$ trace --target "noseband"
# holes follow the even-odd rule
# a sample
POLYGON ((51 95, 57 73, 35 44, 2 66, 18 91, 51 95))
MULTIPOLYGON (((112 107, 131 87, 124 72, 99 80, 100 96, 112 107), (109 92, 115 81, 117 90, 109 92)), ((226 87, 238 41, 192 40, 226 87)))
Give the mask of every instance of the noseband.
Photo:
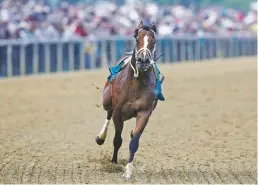
POLYGON ((137 63, 140 55, 141 54, 144 52, 147 53, 148 57, 150 61, 153 61, 153 57, 154 58, 152 53, 151 52, 148 48, 142 48, 137 51, 135 57, 137 63))
MULTIPOLYGON (((140 63, 139 62, 138 60, 141 53, 142 54, 143 52, 147 53, 148 57, 150 61, 150 62, 148 67, 153 65, 154 63, 154 54, 155 48, 152 53, 148 48, 142 48, 137 51, 135 47, 135 56, 136 64, 140 63)), ((130 63, 132 70, 133 68, 134 73, 134 77, 136 77, 137 78, 139 74, 139 71, 137 66, 135 64, 135 69, 133 66, 131 62, 130 63)), ((142 29, 141 28, 138 32, 139 35, 140 31, 144 30, 142 29)), ((151 28, 150 31, 152 31, 155 36, 155 33, 151 28)))

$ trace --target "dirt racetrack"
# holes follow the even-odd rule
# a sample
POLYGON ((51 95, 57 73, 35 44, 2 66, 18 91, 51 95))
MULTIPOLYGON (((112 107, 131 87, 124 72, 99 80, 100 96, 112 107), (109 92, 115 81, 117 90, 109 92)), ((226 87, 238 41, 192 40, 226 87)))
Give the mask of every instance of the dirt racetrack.
MULTIPOLYGON (((148 124, 140 141, 140 146, 135 158, 135 166, 134 175, 130 183, 257 183, 256 162, 257 131, 256 122, 256 57, 246 58, 168 65, 160 65, 160 69, 166 78, 163 85, 163 90, 166 100, 159 103, 148 124)), ((101 106, 101 97, 103 85, 108 74, 108 69, 65 74, 48 75, 0 80, 0 183, 128 183, 122 177, 123 172, 129 152, 128 150, 130 131, 134 126, 134 120, 127 121, 124 126, 123 137, 123 143, 119 155, 119 166, 111 165, 109 161, 113 150, 113 139, 114 133, 113 124, 110 124, 108 135, 105 144, 99 147, 95 142, 95 137, 102 127, 106 115, 101 106)))

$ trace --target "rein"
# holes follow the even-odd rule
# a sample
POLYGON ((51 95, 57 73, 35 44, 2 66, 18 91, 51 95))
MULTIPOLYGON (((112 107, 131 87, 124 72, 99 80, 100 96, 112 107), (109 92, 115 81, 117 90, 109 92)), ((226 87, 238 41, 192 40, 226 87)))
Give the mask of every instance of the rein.
POLYGON ((134 77, 136 77, 137 78, 139 74, 139 71, 137 67, 134 68, 130 60, 130 65, 134 72, 134 77))

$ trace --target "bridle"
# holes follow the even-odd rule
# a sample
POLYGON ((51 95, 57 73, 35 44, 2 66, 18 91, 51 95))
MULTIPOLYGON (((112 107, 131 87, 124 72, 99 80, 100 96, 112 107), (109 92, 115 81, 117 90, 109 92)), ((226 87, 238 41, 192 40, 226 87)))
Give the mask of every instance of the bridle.
MULTIPOLYGON (((139 74, 139 70, 137 66, 137 65, 139 62, 139 58, 140 54, 144 53, 143 52, 147 53, 150 63, 149 63, 148 67, 152 66, 154 63, 154 53, 156 49, 156 42, 153 50, 153 52, 152 52, 147 48, 142 48, 137 51, 137 47, 135 47, 135 57, 134 55, 136 62, 135 69, 133 66, 131 62, 130 63, 132 70, 133 68, 134 73, 134 77, 136 77, 137 78, 139 74)), ((151 29, 148 31, 152 31, 155 37, 155 32, 151 29)), ((138 34, 144 29, 142 28, 143 29, 139 29, 138 34)))

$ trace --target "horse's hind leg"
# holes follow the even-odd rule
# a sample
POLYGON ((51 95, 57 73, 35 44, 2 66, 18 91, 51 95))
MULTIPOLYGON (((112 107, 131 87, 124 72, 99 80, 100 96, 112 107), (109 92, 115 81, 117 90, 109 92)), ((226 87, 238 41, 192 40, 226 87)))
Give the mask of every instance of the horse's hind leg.
POLYGON ((107 117, 104 124, 102 129, 96 138, 96 142, 98 145, 102 145, 105 141, 106 136, 108 128, 108 127, 110 120, 112 117, 113 110, 112 109, 112 103, 111 88, 111 83, 108 81, 107 81, 104 88, 103 93, 103 107, 107 112, 107 117))
POLYGON ((124 124, 121 118, 120 114, 120 110, 116 110, 116 112, 115 110, 113 116, 113 120, 115 127, 115 136, 113 141, 114 149, 112 160, 112 163, 117 163, 118 150, 119 150, 122 144, 122 138, 121 136, 123 128, 123 124, 124 124))
POLYGON ((153 104, 153 110, 156 108, 158 101, 159 100, 155 100, 155 102, 153 104))
POLYGON ((104 110, 109 111, 112 109, 113 109, 112 100, 112 92, 111 90, 112 86, 110 82, 108 81, 107 81, 104 88, 103 93, 103 104, 102 102, 104 110))
POLYGON ((105 140, 107 133, 108 127, 110 120, 112 117, 113 110, 109 110, 108 112, 107 110, 107 117, 104 124, 102 129, 96 138, 96 142, 98 145, 102 145, 105 141, 105 140))

